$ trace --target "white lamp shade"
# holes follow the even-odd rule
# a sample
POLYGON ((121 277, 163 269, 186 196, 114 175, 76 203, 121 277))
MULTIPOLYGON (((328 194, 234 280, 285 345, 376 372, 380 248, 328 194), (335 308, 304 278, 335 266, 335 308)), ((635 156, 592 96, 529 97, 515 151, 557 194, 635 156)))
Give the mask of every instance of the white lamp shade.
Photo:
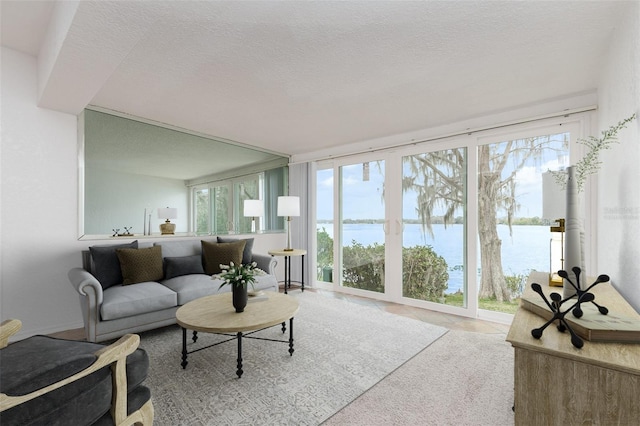
POLYGON ((264 214, 264 205, 262 200, 244 200, 244 217, 262 217, 264 214))
POLYGON ((566 190, 561 188, 559 184, 555 182, 555 179, 551 172, 542 173, 543 199, 543 209, 542 218, 554 221, 558 219, 565 218, 566 202, 566 190))
POLYGON ((173 219, 177 218, 177 208, 172 208, 166 207, 168 208, 158 208, 157 210, 158 214, 158 218, 163 219, 173 219))
POLYGON ((295 196, 279 196, 277 202, 277 216, 300 216, 300 206, 299 197, 295 196))

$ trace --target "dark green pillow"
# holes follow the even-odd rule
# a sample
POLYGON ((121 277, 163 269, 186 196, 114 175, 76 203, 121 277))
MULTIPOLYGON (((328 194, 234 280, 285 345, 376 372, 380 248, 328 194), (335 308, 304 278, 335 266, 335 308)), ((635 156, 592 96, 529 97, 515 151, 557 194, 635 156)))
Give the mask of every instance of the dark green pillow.
POLYGON ((242 263, 243 252, 246 242, 242 240, 228 243, 216 243, 202 240, 201 243, 204 268, 206 274, 210 275, 217 274, 221 272, 220 264, 228 265, 232 262, 237 265, 242 263))
POLYGON ((191 274, 204 274, 204 269, 202 263, 202 255, 191 255, 193 256, 170 257, 164 257, 165 269, 165 280, 179 276, 191 274))
POLYGON ((120 262, 124 285, 150 281, 158 281, 163 279, 163 267, 161 246, 153 246, 153 247, 138 249, 117 249, 116 253, 120 262))
MULTIPOLYGON (((243 253, 242 264, 248 264, 252 262, 252 250, 254 242, 254 238, 250 238, 241 240, 246 242, 245 248, 243 249, 243 253)), ((240 241, 239 239, 219 237, 218 235, 217 239, 218 243, 227 243, 240 241)))
POLYGON ((120 263, 116 253, 117 249, 125 248, 138 249, 138 241, 136 240, 130 243, 104 246, 95 246, 89 247, 92 263, 91 271, 94 276, 100 283, 103 289, 116 285, 121 284, 123 280, 120 263))

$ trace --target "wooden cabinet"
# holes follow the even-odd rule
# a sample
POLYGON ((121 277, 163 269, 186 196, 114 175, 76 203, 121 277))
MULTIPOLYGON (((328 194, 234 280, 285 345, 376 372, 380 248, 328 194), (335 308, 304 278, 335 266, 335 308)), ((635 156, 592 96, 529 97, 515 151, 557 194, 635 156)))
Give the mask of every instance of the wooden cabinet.
MULTIPOLYGON (((571 343, 568 332, 560 333, 554 325, 549 326, 539 340, 531 337, 531 330, 539 327, 547 321, 521 307, 515 315, 507 339, 515 349, 514 376, 515 425, 640 425, 640 343, 608 343, 585 341, 582 349, 575 348, 571 343)), ((640 320, 640 316, 618 293, 609 282, 595 286, 592 292, 596 295, 596 302, 605 306, 611 311, 640 320)), ((530 283, 539 283, 546 290, 548 277, 546 273, 533 272, 528 278, 525 294, 533 297, 534 293, 530 283)), ((563 289, 553 288, 557 292, 561 293, 563 289)))

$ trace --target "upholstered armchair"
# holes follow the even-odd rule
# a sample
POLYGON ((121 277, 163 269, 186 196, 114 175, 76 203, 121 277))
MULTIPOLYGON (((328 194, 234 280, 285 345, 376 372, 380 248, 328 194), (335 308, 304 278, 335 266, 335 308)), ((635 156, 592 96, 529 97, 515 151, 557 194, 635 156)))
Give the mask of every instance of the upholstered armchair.
POLYGON ((147 376, 149 362, 147 353, 139 348, 139 335, 128 334, 109 346, 86 342, 57 339, 45 336, 34 336, 8 345, 8 339, 22 327, 19 320, 8 320, 0 324, 0 423, 4 426, 25 424, 60 425, 152 425, 154 412, 149 389, 141 384, 147 376))

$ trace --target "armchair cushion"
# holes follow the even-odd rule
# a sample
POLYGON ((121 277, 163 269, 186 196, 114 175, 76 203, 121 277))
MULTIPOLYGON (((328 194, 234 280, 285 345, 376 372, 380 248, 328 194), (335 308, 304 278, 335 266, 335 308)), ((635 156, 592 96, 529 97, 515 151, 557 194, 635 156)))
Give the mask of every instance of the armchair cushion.
POLYGON ((103 289, 122 283, 123 279, 119 260, 116 253, 116 249, 123 248, 130 248, 134 249, 138 248, 138 241, 136 240, 128 244, 124 244, 105 246, 95 246, 89 247, 91 258, 91 272, 100 283, 103 289))
MULTIPOLYGON (((86 342, 57 339, 45 336, 35 336, 16 342, 0 350, 0 365, 2 365, 0 385, 0 392, 12 396, 24 395, 65 379, 85 369, 95 362, 96 358, 94 354, 105 346, 86 342)), ((0 424, 7 426, 13 424, 68 424, 71 418, 74 424, 91 424, 109 412, 111 405, 112 383, 110 367, 105 367, 85 377, 35 399, 16 406, 0 413, 0 424)), ((144 350, 138 349, 127 357, 126 366, 128 391, 132 392, 139 387, 146 378, 149 364, 148 356, 144 350)))

